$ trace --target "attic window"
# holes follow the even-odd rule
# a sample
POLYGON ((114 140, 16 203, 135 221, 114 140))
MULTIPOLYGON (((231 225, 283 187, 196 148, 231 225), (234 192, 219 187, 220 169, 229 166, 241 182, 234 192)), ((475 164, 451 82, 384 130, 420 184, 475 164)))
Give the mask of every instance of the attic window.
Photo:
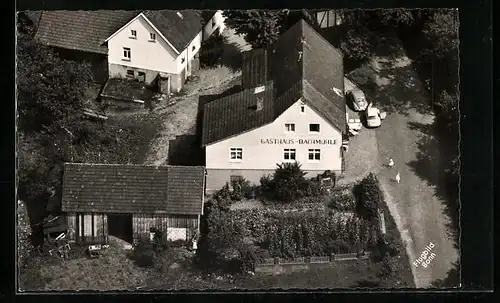
POLYGON ((182 19, 183 19, 183 15, 179 12, 177 12, 177 15, 182 19))
POLYGON ((301 105, 300 108, 301 113, 305 113, 305 105, 301 105))
POLYGON ((137 34, 136 30, 131 30, 130 33, 130 38, 136 39, 137 38, 137 34))
POLYGON ((193 51, 197 48, 196 47, 194 44, 192 47, 192 51, 193 51))
POLYGON ((254 94, 257 94, 262 92, 265 91, 265 86, 258 86, 260 87, 256 87, 254 90, 254 94))
POLYGON ((213 29, 216 25, 216 22, 213 18, 212 23, 212 27, 213 29))
POLYGON ((149 41, 151 42, 155 42, 156 40, 156 34, 154 33, 150 33, 149 36, 149 41))
POLYGON ((182 58, 181 61, 181 63, 184 63, 185 62, 185 58, 182 58))

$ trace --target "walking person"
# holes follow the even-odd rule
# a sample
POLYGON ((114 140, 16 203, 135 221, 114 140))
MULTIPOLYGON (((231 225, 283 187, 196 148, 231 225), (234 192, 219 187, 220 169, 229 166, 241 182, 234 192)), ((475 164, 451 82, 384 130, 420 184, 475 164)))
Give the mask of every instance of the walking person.
POLYGON ((391 168, 394 166, 394 162, 392 158, 389 158, 389 160, 388 167, 391 168))
POLYGON ((398 172, 395 178, 396 181, 399 185, 400 181, 400 173, 398 172))

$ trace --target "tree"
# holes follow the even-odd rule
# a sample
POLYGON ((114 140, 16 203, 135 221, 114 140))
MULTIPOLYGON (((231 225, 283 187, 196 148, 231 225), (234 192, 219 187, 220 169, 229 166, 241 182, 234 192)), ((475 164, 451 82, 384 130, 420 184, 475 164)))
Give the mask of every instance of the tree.
POLYGON ((60 59, 53 50, 32 40, 30 35, 23 34, 25 25, 19 23, 17 55, 17 81, 19 120, 20 128, 27 132, 48 129, 52 131, 64 128, 71 131, 77 128, 76 124, 80 117, 80 110, 82 109, 86 90, 92 78, 90 63, 83 64, 60 59))
POLYGON ((458 37, 459 22, 458 11, 453 9, 441 9, 439 10, 432 10, 429 18, 424 25, 422 32, 425 36, 426 48, 423 54, 423 56, 434 58, 443 58, 447 56, 458 57, 459 35, 458 37))
POLYGON ((344 55, 351 59, 358 60, 363 60, 371 56, 373 51, 374 41, 374 37, 372 32, 365 27, 358 28, 354 27, 348 29, 345 35, 340 44, 340 47, 344 55))
POLYGON ((287 13, 286 11, 282 10, 277 11, 269 10, 226 10, 222 13, 226 19, 225 22, 227 26, 234 29, 237 34, 241 34, 250 45, 254 48, 264 47, 274 42, 278 39, 281 32, 281 25, 287 13))
POLYGON ((17 225, 18 247, 18 268, 23 268, 26 264, 27 259, 31 257, 34 251, 34 248, 31 242, 31 228, 25 202, 20 199, 17 204, 17 225))
POLYGON ((306 173, 302 171, 300 163, 294 162, 292 163, 287 163, 277 164, 277 167, 273 175, 274 191, 275 189, 274 197, 278 200, 284 202, 291 202, 296 199, 304 195, 304 193, 308 186, 308 182, 305 178, 306 173))
POLYGON ((231 255, 238 254, 238 250, 242 244, 243 232, 242 226, 238 222, 234 221, 229 211, 214 206, 206 217, 206 234, 202 234, 203 241, 200 241, 200 253, 205 255, 206 259, 212 259, 211 262, 219 263, 231 258, 231 255))
POLYGON ((436 280, 431 283, 431 286, 437 288, 455 288, 459 287, 461 283, 460 274, 460 267, 458 262, 454 262, 453 267, 449 270, 447 275, 444 279, 440 279, 436 280))
POLYGON ((380 189, 378 179, 372 172, 364 178, 361 181, 354 189, 355 194, 358 201, 357 208, 358 213, 370 220, 378 219, 378 212, 379 206, 383 201, 383 194, 380 189))

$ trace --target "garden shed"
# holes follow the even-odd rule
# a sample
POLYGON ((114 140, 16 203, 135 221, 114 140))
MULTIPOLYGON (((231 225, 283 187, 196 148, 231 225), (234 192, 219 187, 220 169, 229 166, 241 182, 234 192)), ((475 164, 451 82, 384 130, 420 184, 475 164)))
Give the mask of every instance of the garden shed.
POLYGON ((107 237, 111 235, 131 243, 143 238, 150 238, 152 230, 160 230, 170 240, 190 240, 198 234, 200 218, 203 212, 205 169, 200 166, 155 166, 133 165, 66 163, 64 168, 62 206, 62 211, 67 214, 68 230, 68 239, 77 243, 90 244, 104 244, 109 242, 107 237))
POLYGON ((156 92, 149 87, 142 81, 135 79, 114 78, 110 78, 106 83, 100 95, 100 99, 102 103, 113 107, 128 108, 140 108, 144 107, 146 103, 151 101, 156 92))

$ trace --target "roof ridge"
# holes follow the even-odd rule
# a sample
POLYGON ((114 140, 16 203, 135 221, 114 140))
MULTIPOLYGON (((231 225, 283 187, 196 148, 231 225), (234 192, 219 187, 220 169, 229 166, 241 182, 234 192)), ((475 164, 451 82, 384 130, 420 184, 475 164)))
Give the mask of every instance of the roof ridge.
POLYGON ((194 166, 184 165, 162 165, 142 164, 130 164, 110 163, 85 163, 69 162, 65 162, 64 165, 83 166, 112 166, 143 167, 153 167, 157 168, 188 167, 201 168, 205 168, 205 166, 199 165, 194 166))
POLYGON ((331 48, 338 54, 343 58, 344 56, 340 49, 339 49, 334 46, 321 34, 315 29, 309 23, 303 19, 301 19, 309 28, 313 30, 313 32, 319 36, 322 40, 328 44, 330 48, 331 48))

